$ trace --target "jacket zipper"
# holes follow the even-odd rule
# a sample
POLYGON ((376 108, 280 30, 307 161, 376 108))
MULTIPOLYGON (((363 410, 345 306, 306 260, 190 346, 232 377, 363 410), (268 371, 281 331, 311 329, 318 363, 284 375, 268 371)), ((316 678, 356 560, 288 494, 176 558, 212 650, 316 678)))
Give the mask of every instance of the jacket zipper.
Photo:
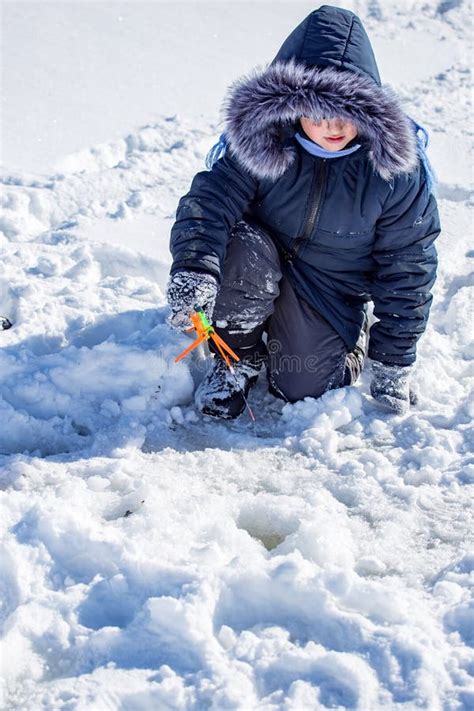
POLYGON ((317 173, 310 199, 310 208, 300 236, 294 239, 290 244, 288 249, 283 254, 285 261, 290 262, 295 258, 305 242, 309 239, 318 222, 322 203, 322 199, 325 186, 326 170, 326 160, 328 159, 323 158, 317 173))

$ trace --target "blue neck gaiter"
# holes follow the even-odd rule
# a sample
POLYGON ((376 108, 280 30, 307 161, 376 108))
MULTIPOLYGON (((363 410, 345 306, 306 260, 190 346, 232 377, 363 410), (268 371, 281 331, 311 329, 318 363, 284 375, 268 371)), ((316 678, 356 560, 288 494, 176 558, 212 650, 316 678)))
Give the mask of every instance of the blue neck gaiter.
POLYGON ((327 158, 331 159, 340 157, 351 154, 360 148, 361 144, 357 144, 349 148, 333 152, 325 149, 312 141, 305 138, 296 131, 295 138, 299 144, 311 154, 323 158, 327 158))

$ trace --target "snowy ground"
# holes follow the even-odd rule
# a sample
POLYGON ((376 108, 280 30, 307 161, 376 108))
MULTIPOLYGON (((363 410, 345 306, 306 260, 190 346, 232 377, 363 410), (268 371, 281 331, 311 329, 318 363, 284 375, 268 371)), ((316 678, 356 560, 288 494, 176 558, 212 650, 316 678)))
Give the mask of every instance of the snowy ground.
POLYGON ((472 454, 472 271, 470 174, 472 134, 469 99, 472 86, 468 65, 469 7, 466 2, 380 4, 363 0, 344 4, 361 15, 408 112, 430 130, 443 231, 439 241, 440 267, 430 325, 420 345, 417 375, 421 402, 406 418, 382 414, 369 397, 366 375, 358 386, 285 407, 267 393, 263 377, 250 399, 258 418, 255 427, 245 414, 237 423, 215 423, 198 415, 191 404, 193 384, 202 371, 202 361, 172 363, 188 340, 169 331, 163 294, 169 263, 167 243, 176 205, 219 130, 216 116, 207 119, 166 114, 121 137, 61 158, 52 174, 3 169, 0 231, 0 311, 12 319, 15 328, 0 334, 0 661, 4 680, 0 706, 10 710, 121 711, 177 710, 300 711, 323 709, 463 711, 474 708, 472 500, 474 465, 472 454))

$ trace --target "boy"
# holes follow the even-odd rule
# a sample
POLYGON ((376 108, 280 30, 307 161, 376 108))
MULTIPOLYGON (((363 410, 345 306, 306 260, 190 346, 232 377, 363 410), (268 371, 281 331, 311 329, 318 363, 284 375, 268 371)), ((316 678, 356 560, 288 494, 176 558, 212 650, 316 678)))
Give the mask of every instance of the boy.
POLYGON ((189 314, 199 306, 213 319, 217 331, 241 358, 232 377, 217 354, 196 393, 196 403, 203 413, 224 418, 236 418, 245 408, 245 398, 265 363, 271 392, 288 401, 320 396, 324 391, 356 382, 367 350, 367 303, 372 300, 377 321, 371 329, 368 349, 372 370, 371 393, 382 405, 400 414, 408 410, 410 402, 409 374, 416 358, 416 343, 426 327, 438 261, 433 242, 440 232, 439 215, 431 187, 429 167, 417 142, 417 125, 404 113, 391 89, 382 87, 372 48, 359 18, 350 11, 324 5, 313 12, 291 33, 270 65, 234 83, 226 100, 225 154, 215 160, 209 171, 196 174, 188 194, 181 198, 171 236, 173 263, 167 293, 172 312, 170 324, 179 329, 189 326, 189 314))

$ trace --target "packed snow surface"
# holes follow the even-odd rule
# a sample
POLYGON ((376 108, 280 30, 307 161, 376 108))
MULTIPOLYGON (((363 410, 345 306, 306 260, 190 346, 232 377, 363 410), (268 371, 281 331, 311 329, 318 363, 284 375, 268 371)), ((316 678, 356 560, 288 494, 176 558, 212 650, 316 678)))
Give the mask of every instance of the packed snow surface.
POLYGON ((178 710, 299 711, 326 709, 459 711, 474 708, 473 520, 472 393, 472 205, 468 180, 472 138, 468 57, 469 3, 385 3, 369 0, 344 4, 360 14, 410 114, 430 130, 443 230, 438 242, 440 265, 431 319, 420 345, 416 376, 420 403, 402 418, 382 412, 368 394, 368 374, 355 386, 286 406, 268 394, 264 376, 249 397, 256 423, 246 413, 236 422, 213 421, 196 413, 191 394, 204 369, 203 353, 175 365, 174 358, 190 341, 168 328, 164 292, 169 267, 168 240, 176 206, 219 131, 217 120, 165 114, 120 138, 63 157, 53 174, 3 169, 0 231, 0 310, 15 326, 0 333, 0 659, 3 682, 0 707, 11 710, 118 711, 178 710))

